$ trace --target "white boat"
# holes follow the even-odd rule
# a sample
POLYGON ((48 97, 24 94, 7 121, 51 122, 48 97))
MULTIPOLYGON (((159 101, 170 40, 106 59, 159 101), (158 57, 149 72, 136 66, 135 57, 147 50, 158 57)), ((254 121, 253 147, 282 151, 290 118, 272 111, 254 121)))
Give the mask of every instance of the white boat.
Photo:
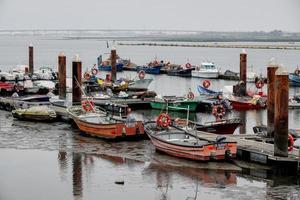
POLYGON ((15 78, 11 73, 5 72, 0 72, 0 81, 4 81, 3 82, 7 81, 11 81, 15 80, 15 78))
POLYGON ((131 90, 147 90, 149 86, 153 80, 153 78, 148 78, 146 79, 142 79, 134 80, 133 82, 129 82, 128 89, 131 90))
POLYGON ((253 66, 250 66, 248 72, 247 70, 247 75, 246 79, 247 77, 247 82, 255 82, 255 80, 258 76, 259 78, 258 74, 253 71, 253 66))
POLYGON ((56 74, 53 70, 54 69, 52 69, 48 67, 41 67, 39 70, 35 71, 34 70, 34 75, 35 75, 37 79, 46 80, 53 80, 57 79, 56 74))
POLYGON ((218 78, 219 75, 219 71, 216 67, 214 63, 210 62, 202 62, 200 66, 196 66, 195 70, 192 71, 192 77, 209 78, 218 78))

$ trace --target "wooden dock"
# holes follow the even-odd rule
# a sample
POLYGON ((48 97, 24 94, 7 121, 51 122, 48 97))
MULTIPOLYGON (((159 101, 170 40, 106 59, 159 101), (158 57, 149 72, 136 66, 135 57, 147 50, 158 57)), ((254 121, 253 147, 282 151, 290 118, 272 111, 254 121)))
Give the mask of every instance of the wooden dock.
MULTIPOLYGON (((244 160, 242 161, 252 162, 272 167, 272 173, 278 175, 300 175, 300 163, 299 150, 295 149, 289 153, 288 157, 284 157, 274 156, 274 145, 269 143, 264 142, 261 137, 254 135, 248 135, 226 135, 228 141, 233 141, 237 142, 238 148, 237 155, 237 159, 244 160)), ((195 132, 195 134, 197 137, 209 140, 214 142, 218 135, 216 134, 199 131, 195 132)))

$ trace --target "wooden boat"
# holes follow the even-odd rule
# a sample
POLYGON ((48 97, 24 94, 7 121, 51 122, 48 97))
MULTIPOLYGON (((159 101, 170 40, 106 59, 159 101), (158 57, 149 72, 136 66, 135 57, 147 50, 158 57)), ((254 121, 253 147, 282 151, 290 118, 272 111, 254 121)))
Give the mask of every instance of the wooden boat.
POLYGON ((220 79, 231 80, 237 80, 241 79, 239 77, 239 73, 231 71, 232 70, 227 70, 223 73, 220 73, 219 76, 220 79))
POLYGON ((40 121, 52 121, 56 119, 57 117, 56 112, 50 108, 46 106, 34 106, 27 109, 17 109, 12 111, 12 113, 13 117, 14 117, 21 120, 40 121))
POLYGON ((144 125, 145 126, 145 130, 155 148, 158 150, 173 156, 183 158, 202 161, 230 159, 236 157, 237 147, 236 142, 225 142, 223 138, 214 142, 202 139, 187 131, 172 125, 165 129, 158 127, 155 122, 149 122, 144 125))
POLYGON ((266 103, 264 99, 259 96, 249 97, 240 97, 234 96, 228 99, 230 102, 233 109, 241 110, 256 109, 261 109, 266 108, 266 103))
POLYGON ((129 90, 148 90, 149 85, 150 85, 153 80, 153 78, 148 78, 146 79, 140 79, 132 81, 129 82, 128 87, 129 90))
POLYGON ((142 70, 146 73, 149 74, 160 74, 160 71, 163 66, 164 65, 158 64, 160 65, 150 66, 138 66, 136 67, 136 71, 138 72, 142 70))
POLYGON ((167 71, 167 75, 172 76, 190 77, 192 76, 192 70, 196 69, 194 68, 187 68, 177 67, 179 68, 170 69, 167 71))
POLYGON ((204 62, 200 64, 202 65, 196 67, 194 71, 192 71, 192 77, 209 78, 218 78, 219 74, 219 70, 216 67, 214 63, 210 62, 204 62))
POLYGON ((290 73, 289 76, 290 85, 293 86, 300 86, 300 75, 295 73, 290 73))
POLYGON ((188 111, 186 110, 192 111, 196 111, 196 109, 198 105, 198 100, 193 100, 182 97, 168 96, 166 96, 162 98, 164 99, 159 98, 155 98, 154 100, 150 102, 151 107, 154 109, 165 110, 167 109, 171 111, 184 111, 182 110, 188 111))
POLYGON ((211 122, 207 122, 203 124, 198 123, 193 121, 188 121, 188 123, 186 119, 175 119, 174 122, 176 125, 184 127, 188 125, 190 127, 199 131, 209 132, 211 133, 218 134, 222 135, 233 134, 236 129, 241 123, 240 119, 235 118, 237 119, 232 119, 220 120, 211 122))
POLYGON ((205 95, 212 95, 216 96, 220 94, 222 94, 222 92, 218 91, 211 90, 204 87, 200 85, 197 85, 197 89, 200 94, 205 95))
POLYGON ((77 125, 80 130, 88 135, 108 139, 118 139, 123 138, 123 139, 131 137, 143 138, 145 137, 143 125, 141 121, 136 121, 131 118, 124 119, 117 117, 113 116, 109 116, 105 113, 100 111, 87 112, 80 106, 72 106, 67 108, 67 111, 77 125))
POLYGON ((300 107, 300 95, 295 95, 295 96, 289 99, 289 108, 292 109, 299 109, 300 107))

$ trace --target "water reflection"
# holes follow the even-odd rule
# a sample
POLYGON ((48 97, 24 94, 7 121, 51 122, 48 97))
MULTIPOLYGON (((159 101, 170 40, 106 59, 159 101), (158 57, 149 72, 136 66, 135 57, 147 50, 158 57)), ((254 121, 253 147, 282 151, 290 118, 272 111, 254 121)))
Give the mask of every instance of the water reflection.
POLYGON ((82 183, 83 185, 82 176, 82 158, 81 154, 77 153, 73 153, 72 156, 72 163, 73 171, 72 169, 73 187, 73 195, 75 200, 79 200, 82 199, 82 192, 83 188, 82 183))

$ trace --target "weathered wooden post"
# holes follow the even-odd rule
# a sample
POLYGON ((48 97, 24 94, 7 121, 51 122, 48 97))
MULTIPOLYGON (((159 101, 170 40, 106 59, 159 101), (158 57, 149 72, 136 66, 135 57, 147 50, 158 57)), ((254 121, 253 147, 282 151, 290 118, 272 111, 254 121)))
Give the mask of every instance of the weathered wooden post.
POLYGON ((66 97, 66 55, 65 57, 64 53, 60 53, 58 57, 58 70, 59 86, 59 98, 61 99, 65 99, 66 97))
POLYGON ((246 95, 247 85, 247 54, 245 50, 243 49, 240 55, 240 81, 243 81, 244 85, 244 86, 241 91, 241 95, 246 95))
POLYGON ((282 67, 280 67, 276 70, 275 75, 275 107, 274 136, 274 155, 276 156, 287 157, 288 155, 288 113, 289 91, 289 80, 288 76, 289 74, 287 70, 282 67))
POLYGON ((34 57, 33 50, 33 46, 31 43, 29 46, 29 74, 33 74, 34 70, 34 57))
POLYGON ((116 53, 116 49, 113 48, 111 51, 111 78, 112 82, 115 82, 117 77, 116 76, 117 69, 116 68, 116 60, 117 56, 116 53))
POLYGON ((267 135, 269 137, 274 137, 274 113, 275 93, 275 73, 278 68, 278 66, 272 58, 267 68, 267 78, 268 82, 267 95, 267 135))
POLYGON ((82 80, 81 82, 82 70, 82 64, 78 55, 76 55, 73 62, 72 63, 72 100, 73 104, 75 104, 81 102, 81 96, 82 96, 81 92, 81 88, 82 80))

